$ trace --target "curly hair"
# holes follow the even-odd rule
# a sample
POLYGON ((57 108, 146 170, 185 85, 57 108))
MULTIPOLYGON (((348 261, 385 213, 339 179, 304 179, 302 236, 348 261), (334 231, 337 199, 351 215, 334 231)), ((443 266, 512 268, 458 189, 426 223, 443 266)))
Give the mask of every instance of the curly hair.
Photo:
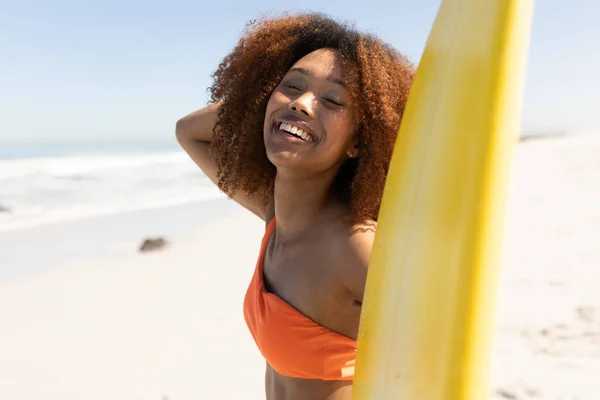
POLYGON ((278 18, 264 17, 248 24, 234 50, 224 58, 212 76, 215 80, 210 88, 211 102, 220 102, 218 121, 215 127, 211 151, 218 167, 218 187, 231 198, 239 189, 251 196, 259 194, 267 204, 273 188, 276 173, 275 166, 268 160, 263 139, 263 125, 266 108, 271 94, 287 72, 299 59, 320 48, 335 49, 339 55, 349 91, 357 106, 358 140, 359 157, 346 160, 332 184, 332 193, 349 207, 351 217, 358 221, 370 219, 377 220, 385 182, 397 134, 414 76, 414 65, 404 56, 372 35, 358 32, 352 27, 317 13, 298 14, 286 14, 278 18))

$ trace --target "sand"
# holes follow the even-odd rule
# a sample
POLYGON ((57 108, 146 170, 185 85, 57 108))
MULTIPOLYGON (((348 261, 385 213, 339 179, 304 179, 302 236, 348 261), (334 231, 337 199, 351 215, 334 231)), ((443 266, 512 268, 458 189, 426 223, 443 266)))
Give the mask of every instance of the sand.
POLYGON ((254 267, 263 222, 248 213, 238 211, 206 225, 186 238, 175 241, 163 252, 137 254, 137 243, 130 242, 130 250, 117 252, 111 256, 73 262, 0 285, 0 398, 13 400, 38 399, 157 399, 260 399, 264 386, 264 363, 246 330, 242 315, 242 299, 254 267))
POLYGON ((600 399, 600 135, 586 135, 580 137, 532 140, 517 146, 508 212, 497 330, 492 378, 495 399, 537 399, 584 400, 600 399))
MULTIPOLYGON (((243 296, 255 264, 264 223, 223 198, 214 202, 79 221, 0 235, 0 399, 23 400, 110 400, 264 399, 264 364, 245 326, 242 314, 243 296), (163 251, 141 254, 136 249, 145 235, 165 234, 172 244, 163 251)), ((497 325, 492 362, 490 399, 534 399, 595 400, 600 398, 600 135, 565 138, 542 138, 521 143, 516 151, 509 206, 497 325)))

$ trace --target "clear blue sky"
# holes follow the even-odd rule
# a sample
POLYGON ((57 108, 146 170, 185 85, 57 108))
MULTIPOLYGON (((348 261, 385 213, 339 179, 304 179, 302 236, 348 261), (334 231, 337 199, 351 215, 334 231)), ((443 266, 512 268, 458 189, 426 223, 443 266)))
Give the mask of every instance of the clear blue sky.
MULTIPOLYGON (((338 18, 355 21, 358 28, 374 32, 418 63, 440 1, 436 0, 389 1, 377 0, 307 0, 295 3, 267 0, 182 1, 155 1, 107 0, 95 2, 68 0, 47 1, 7 0, 0 5, 0 142, 15 142, 125 140, 158 140, 171 138, 177 118, 206 104, 210 75, 222 57, 234 46, 245 23, 264 12, 288 10, 294 4, 304 10, 321 11, 338 18)), ((600 3, 590 0, 537 0, 526 88, 523 127, 524 131, 600 130, 600 23, 600 3)))

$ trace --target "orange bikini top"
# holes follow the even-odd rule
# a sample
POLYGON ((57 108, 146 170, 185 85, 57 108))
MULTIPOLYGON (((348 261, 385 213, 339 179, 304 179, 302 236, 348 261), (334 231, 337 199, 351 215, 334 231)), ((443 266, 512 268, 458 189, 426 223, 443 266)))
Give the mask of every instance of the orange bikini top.
POLYGON ((270 237, 275 228, 275 219, 272 219, 267 226, 255 271, 244 299, 244 315, 246 323, 261 353, 271 367, 281 375, 298 378, 329 380, 352 380, 354 376, 354 369, 357 342, 345 336, 333 332, 314 322, 287 303, 281 298, 265 289, 263 278, 263 267, 265 255, 270 237))

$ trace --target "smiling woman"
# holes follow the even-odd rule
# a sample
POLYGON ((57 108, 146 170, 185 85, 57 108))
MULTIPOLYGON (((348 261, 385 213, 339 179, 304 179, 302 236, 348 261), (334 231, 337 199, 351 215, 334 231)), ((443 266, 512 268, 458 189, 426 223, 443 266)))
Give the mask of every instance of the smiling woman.
POLYGON ((266 227, 258 261, 244 301, 244 316, 251 334, 267 362, 266 393, 269 400, 329 399, 350 400, 359 322, 367 268, 387 171, 400 122, 412 83, 414 67, 405 57, 378 39, 318 14, 298 14, 264 19, 249 25, 233 52, 227 55, 214 74, 212 104, 179 120, 176 128, 178 141, 209 178, 233 199, 265 221, 266 227))
MULTIPOLYGON (((343 70, 343 77, 337 77, 345 85, 345 91, 330 88, 346 96, 347 103, 339 111, 347 113, 350 107, 354 109, 353 116, 361 155, 345 164, 334 185, 336 194, 347 203, 358 220, 365 218, 376 219, 388 164, 404 107, 412 82, 414 67, 403 55, 371 35, 363 34, 318 14, 301 14, 261 20, 249 25, 234 51, 226 57, 214 74, 215 81, 211 89, 213 102, 223 101, 218 127, 221 133, 216 135, 211 146, 220 170, 220 188, 231 196, 240 191, 254 195, 267 203, 274 184, 275 166, 268 160, 261 134, 267 105, 274 90, 282 85, 285 76, 289 91, 301 92, 310 82, 303 80, 302 70, 311 63, 294 64, 317 49, 333 49, 337 55, 337 66, 343 70)), ((329 109, 336 104, 324 101, 322 97, 333 94, 323 92, 316 98, 323 109, 329 109)), ((336 101, 332 96, 324 98, 336 101)))

